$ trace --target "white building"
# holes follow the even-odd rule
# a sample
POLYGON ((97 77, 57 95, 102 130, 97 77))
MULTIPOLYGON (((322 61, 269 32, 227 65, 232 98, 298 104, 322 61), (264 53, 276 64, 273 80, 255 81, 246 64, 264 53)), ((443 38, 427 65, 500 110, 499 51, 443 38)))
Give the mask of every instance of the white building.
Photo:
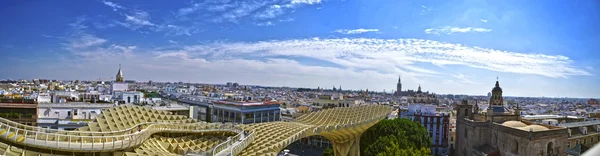
POLYGON ((352 107, 361 105, 365 104, 365 101, 364 100, 356 99, 344 99, 346 100, 341 100, 339 104, 338 103, 338 107, 352 107))
POLYGON ((47 103, 51 103, 52 101, 51 102, 52 96, 51 98, 50 94, 46 93, 40 93, 37 98, 37 102, 38 104, 47 103))
POLYGON ((431 150, 432 154, 437 155, 444 155, 448 154, 449 150, 450 122, 450 113, 444 112, 440 112, 436 111, 437 107, 436 105, 410 104, 408 108, 408 112, 404 112, 399 115, 403 118, 407 118, 419 123, 425 127, 429 133, 429 135, 432 140, 432 145, 431 150))
POLYGON ((118 83, 116 82, 112 84, 111 83, 110 92, 114 94, 116 92, 124 92, 128 91, 128 84, 126 83, 118 83))
POLYGON ((99 100, 104 101, 108 101, 108 102, 112 101, 112 99, 113 95, 100 95, 99 98, 99 100))
MULTIPOLYGON (((156 106, 151 108, 157 110, 162 111, 166 111, 171 112, 176 115, 184 115, 188 116, 191 115, 190 112, 190 107, 188 106, 176 104, 169 104, 171 105, 163 106, 156 106)), ((197 114, 196 115, 197 117, 197 114)))
POLYGON ((144 94, 141 92, 137 92, 137 91, 135 92, 114 92, 113 96, 113 100, 117 101, 121 104, 142 103, 144 98, 144 94))
POLYGON ((115 104, 97 103, 55 103, 53 104, 38 104, 37 109, 38 114, 37 123, 39 127, 56 129, 63 130, 73 130, 80 127, 87 126, 87 123, 96 119, 96 115, 101 114, 102 109, 110 108, 115 104))

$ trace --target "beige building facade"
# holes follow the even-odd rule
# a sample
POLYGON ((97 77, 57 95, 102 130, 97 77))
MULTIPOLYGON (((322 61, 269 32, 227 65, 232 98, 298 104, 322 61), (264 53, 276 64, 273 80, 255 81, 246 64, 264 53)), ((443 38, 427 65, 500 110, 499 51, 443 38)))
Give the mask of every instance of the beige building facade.
POLYGON ((555 156, 566 156, 565 150, 569 147, 564 146, 569 141, 568 129, 563 127, 537 124, 525 120, 521 120, 520 109, 510 110, 503 106, 502 94, 502 90, 499 86, 498 80, 490 98, 490 105, 485 111, 479 111, 476 105, 470 105, 467 100, 457 106, 456 148, 454 149, 455 155, 468 156, 494 155, 511 156, 532 156, 536 155, 541 156, 545 156, 550 155, 555 156))

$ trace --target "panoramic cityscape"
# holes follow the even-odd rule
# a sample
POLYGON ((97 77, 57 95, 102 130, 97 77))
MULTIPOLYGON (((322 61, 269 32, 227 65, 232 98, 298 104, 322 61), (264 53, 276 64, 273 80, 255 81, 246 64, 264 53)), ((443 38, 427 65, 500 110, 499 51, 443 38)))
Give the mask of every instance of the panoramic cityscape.
POLYGON ((0 129, 0 155, 17 156, 62 155, 128 155, 281 156, 285 155, 368 156, 426 155, 439 156, 595 156, 600 155, 600 55, 600 2, 592 0, 568 1, 548 1, 542 4, 531 1, 486 1, 464 0, 438 1, 394 0, 220 0, 167 2, 161 1, 66 1, 28 1, 0 2, 1 18, 5 24, 0 25, 0 129))

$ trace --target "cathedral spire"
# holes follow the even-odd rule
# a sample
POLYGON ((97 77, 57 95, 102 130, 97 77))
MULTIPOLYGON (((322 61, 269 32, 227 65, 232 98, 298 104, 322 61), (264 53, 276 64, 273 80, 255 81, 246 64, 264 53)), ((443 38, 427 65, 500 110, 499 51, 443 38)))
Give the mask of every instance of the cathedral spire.
POLYGON ((116 82, 124 82, 124 76, 123 76, 121 64, 119 64, 119 68, 118 72, 116 76, 116 82))
POLYGON ((402 96, 402 86, 401 79, 401 75, 399 75, 399 77, 398 82, 396 87, 396 91, 395 95, 398 96, 402 96))

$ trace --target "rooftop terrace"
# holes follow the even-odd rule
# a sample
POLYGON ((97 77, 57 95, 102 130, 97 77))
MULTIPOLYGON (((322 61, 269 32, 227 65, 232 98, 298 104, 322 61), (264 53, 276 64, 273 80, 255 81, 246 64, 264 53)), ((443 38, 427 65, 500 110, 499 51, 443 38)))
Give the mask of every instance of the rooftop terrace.
POLYGON ((590 121, 576 122, 560 124, 557 126, 570 128, 572 127, 576 127, 587 126, 596 125, 600 124, 600 120, 596 120, 594 121, 590 121))

